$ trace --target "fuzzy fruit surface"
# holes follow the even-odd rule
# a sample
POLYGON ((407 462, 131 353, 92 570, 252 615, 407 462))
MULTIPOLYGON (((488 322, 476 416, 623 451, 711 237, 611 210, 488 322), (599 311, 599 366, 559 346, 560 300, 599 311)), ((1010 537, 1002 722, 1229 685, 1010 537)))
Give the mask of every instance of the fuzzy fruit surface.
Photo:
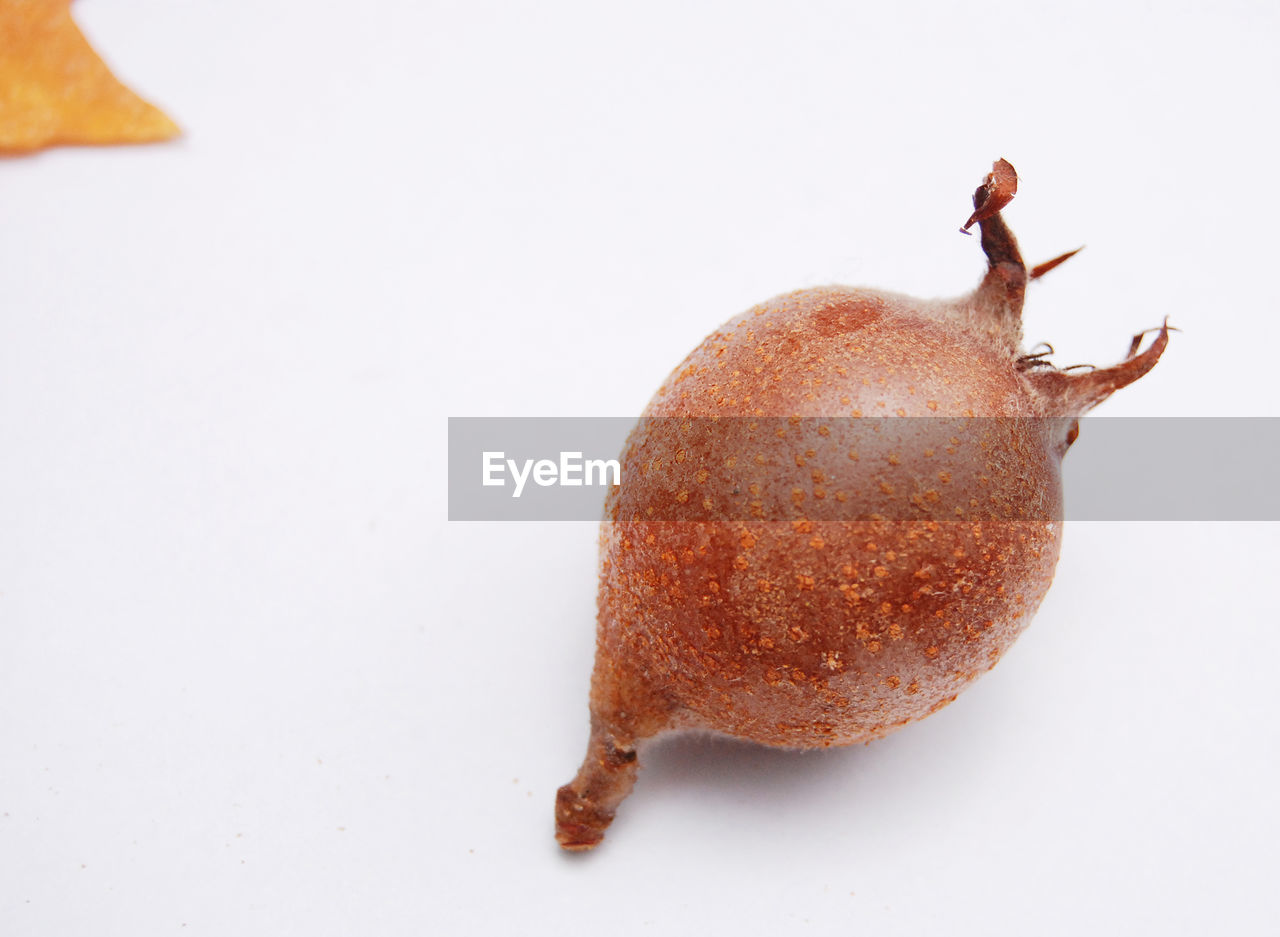
POLYGON ((1037 389, 988 338, 926 318, 905 299, 869 291, 831 288, 797 292, 765 303, 724 325, 685 359, 654 398, 624 452, 623 477, 632 481, 608 503, 610 520, 602 528, 598 672, 593 687, 593 708, 607 713, 618 737, 644 737, 665 726, 707 728, 770 745, 808 747, 866 741, 938 709, 979 673, 989 669, 1027 623, 1050 585, 1061 533, 1061 459, 1069 426, 1045 420, 1037 389), (661 521, 682 498, 712 499, 707 521, 661 521), (822 520, 851 506, 876 520, 822 520))
POLYGON ((609 497, 602 526, 596 660, 590 697, 591 735, 580 774, 557 793, 557 839, 569 850, 597 844, 636 777, 639 743, 670 729, 699 728, 774 746, 809 748, 869 741, 935 712, 998 660, 1027 625, 1050 585, 1061 543, 1062 459, 1078 432, 1077 417, 1150 370, 1168 343, 1167 325, 1141 355, 1139 334, 1120 365, 1082 372, 1060 369, 1021 348, 1021 311, 1027 283, 1070 254, 1028 271, 1000 212, 1017 189, 1012 167, 1000 160, 972 200, 989 268, 976 290, 953 300, 921 300, 877 290, 832 287, 799 291, 763 303, 722 325, 689 354, 659 388, 628 440, 622 459, 623 484, 609 497))

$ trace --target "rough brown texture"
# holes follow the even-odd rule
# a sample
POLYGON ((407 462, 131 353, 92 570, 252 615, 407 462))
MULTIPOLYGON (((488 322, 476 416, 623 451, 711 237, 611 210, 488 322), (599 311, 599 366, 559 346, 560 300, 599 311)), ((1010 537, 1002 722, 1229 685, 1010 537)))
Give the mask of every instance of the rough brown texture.
POLYGON ((973 198, 989 270, 976 291, 955 301, 922 301, 880 291, 835 287, 798 291, 757 306, 717 329, 676 368, 654 396, 623 452, 622 485, 609 500, 602 529, 597 655, 591 694, 591 739, 579 776, 557 793, 557 839, 568 850, 595 846, 637 777, 637 743, 670 729, 703 728, 769 745, 805 748, 866 742, 936 711, 995 663, 1028 623, 1050 585, 1061 539, 1061 458, 1077 433, 1076 417, 1151 368, 1167 343, 1166 327, 1142 355, 1137 340, 1121 365, 1085 373, 1063 371, 1021 350, 1020 313, 1029 272, 999 211, 1017 189, 1011 166, 1001 160, 973 198))

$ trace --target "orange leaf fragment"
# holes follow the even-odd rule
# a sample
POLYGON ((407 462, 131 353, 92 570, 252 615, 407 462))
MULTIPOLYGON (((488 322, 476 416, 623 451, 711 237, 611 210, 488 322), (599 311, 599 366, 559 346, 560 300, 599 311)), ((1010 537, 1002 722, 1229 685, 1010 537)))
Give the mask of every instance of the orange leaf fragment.
POLYGON ((118 81, 83 36, 70 14, 70 0, 0 0, 0 152, 28 152, 52 145, 138 143, 165 140, 180 134, 179 128, 161 110, 143 100, 118 81))

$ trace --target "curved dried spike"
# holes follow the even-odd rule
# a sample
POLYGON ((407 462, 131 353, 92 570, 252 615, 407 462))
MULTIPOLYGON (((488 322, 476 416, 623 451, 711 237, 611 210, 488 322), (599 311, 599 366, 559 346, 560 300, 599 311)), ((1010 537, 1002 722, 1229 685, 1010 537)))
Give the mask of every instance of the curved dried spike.
POLYGON ((1141 344, 1142 339, 1148 334, 1154 331, 1167 331, 1172 332, 1181 331, 1177 327, 1167 326, 1167 316, 1164 323, 1161 327, 1153 327, 1145 330, 1133 336, 1126 357, 1132 357, 1137 351, 1141 344))
POLYGON ((1050 402, 1050 408, 1054 415, 1079 416, 1095 407, 1117 391, 1142 377, 1154 367, 1167 346, 1171 329, 1166 320, 1158 329, 1159 334, 1149 347, 1140 354, 1136 353, 1143 337, 1153 329, 1149 329, 1135 335, 1125 360, 1113 366, 1080 373, 1068 373, 1064 370, 1049 372, 1028 372, 1029 376, 1050 402))
POLYGON ((1015 360, 1015 367, 1021 370, 1028 370, 1034 368, 1053 368, 1054 366, 1051 361, 1047 360, 1054 352, 1053 346, 1047 342, 1040 342, 1027 353, 1020 356, 1015 360), (1035 351, 1043 345, 1044 351, 1035 351))

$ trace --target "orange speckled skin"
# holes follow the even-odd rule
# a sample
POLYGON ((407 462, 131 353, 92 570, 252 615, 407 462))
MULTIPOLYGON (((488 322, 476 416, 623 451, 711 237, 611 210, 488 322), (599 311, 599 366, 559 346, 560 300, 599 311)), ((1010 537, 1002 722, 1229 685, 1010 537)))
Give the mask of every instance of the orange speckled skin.
POLYGON ((579 774, 556 793, 556 838, 566 850, 590 849, 599 843, 638 774, 638 743, 669 729, 701 728, 775 746, 820 747, 872 740, 939 709, 1000 658, 1027 624, 1049 587, 1061 545, 1061 459, 1078 432, 1077 417, 1150 370, 1168 345, 1167 322, 1144 353, 1137 335, 1122 363, 1089 371, 1063 370, 1021 349, 1021 314, 1027 282, 1072 256, 1065 254, 1029 272, 999 211, 1017 190, 1013 168, 1002 159, 973 196, 988 270, 975 291, 953 300, 921 300, 873 290, 834 287, 793 292, 755 307, 716 330, 671 373, 630 435, 622 460, 622 482, 607 502, 602 528, 597 653, 591 693, 591 737, 579 774))
POLYGON ((676 726, 715 730, 769 745, 808 747, 864 742, 937 710, 998 659, 1026 625, 1050 585, 1060 546, 1060 460, 1065 447, 1043 422, 1015 419, 1041 415, 1038 396, 1004 350, 977 336, 923 319, 898 297, 873 291, 830 288, 796 292, 757 306, 718 329, 684 360, 653 398, 625 450, 622 477, 628 481, 610 501, 602 532, 598 651, 591 705, 620 743, 676 726), (644 520, 649 507, 666 517, 678 498, 705 501, 707 521, 644 520), (918 420, 886 420, 874 435, 855 418, 877 415, 946 420, 942 447, 918 420), (854 504, 877 520, 812 520, 822 507, 854 504), (982 498, 982 520, 966 520, 974 495, 982 498), (741 419, 680 421, 679 416, 741 419))

